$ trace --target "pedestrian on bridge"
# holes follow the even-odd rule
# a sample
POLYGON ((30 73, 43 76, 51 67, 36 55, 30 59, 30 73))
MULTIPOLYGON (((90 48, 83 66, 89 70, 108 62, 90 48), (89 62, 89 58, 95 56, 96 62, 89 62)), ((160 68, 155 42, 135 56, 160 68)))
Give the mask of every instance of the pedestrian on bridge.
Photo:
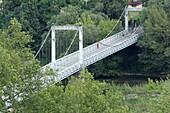
POLYGON ((99 48, 99 42, 96 43, 97 49, 99 48))

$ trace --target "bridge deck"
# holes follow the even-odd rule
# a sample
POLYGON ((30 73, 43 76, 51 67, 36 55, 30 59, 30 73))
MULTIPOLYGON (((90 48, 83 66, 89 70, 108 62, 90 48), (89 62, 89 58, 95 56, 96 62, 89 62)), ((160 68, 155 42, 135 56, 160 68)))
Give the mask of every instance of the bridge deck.
MULTIPOLYGON (((99 48, 97 48, 96 43, 93 44, 84 48, 83 49, 84 54, 83 57, 83 66, 86 67, 108 56, 129 46, 137 42, 137 40, 140 34, 143 32, 141 28, 137 28, 136 32, 130 33, 126 30, 125 30, 107 38, 100 41, 99 48)), ((79 51, 77 51, 75 52, 57 60, 54 62, 52 62, 44 66, 43 68, 44 72, 46 68, 52 68, 52 69, 57 71, 58 75, 56 76, 55 77, 55 81, 58 82, 79 71, 80 67, 79 60, 79 51)))

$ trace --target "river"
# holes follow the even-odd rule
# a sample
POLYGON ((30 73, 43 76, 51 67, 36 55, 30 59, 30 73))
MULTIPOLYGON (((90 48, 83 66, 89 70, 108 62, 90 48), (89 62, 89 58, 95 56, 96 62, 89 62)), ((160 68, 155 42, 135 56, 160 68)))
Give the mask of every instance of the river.
POLYGON ((130 86, 134 86, 139 85, 137 86, 141 85, 149 83, 148 82, 148 80, 149 78, 153 80, 154 81, 159 80, 157 81, 164 80, 165 80, 165 78, 161 79, 160 77, 153 77, 139 76, 129 76, 123 75, 125 76, 121 76, 109 77, 103 77, 95 78, 95 80, 98 80, 102 82, 103 81, 107 82, 108 83, 112 83, 112 82, 116 84, 116 85, 120 85, 127 84, 130 86))

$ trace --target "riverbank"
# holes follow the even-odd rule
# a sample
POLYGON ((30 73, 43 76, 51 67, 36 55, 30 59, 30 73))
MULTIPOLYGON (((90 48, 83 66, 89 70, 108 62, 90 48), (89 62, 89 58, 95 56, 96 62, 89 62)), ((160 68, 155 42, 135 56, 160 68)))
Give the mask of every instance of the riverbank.
POLYGON ((130 86, 134 86, 139 85, 139 86, 145 84, 149 83, 148 82, 148 79, 150 79, 154 81, 159 81, 168 79, 167 78, 167 76, 163 75, 165 76, 159 75, 157 75, 153 76, 155 75, 150 76, 146 74, 146 75, 131 73, 123 73, 125 74, 120 74, 115 76, 107 77, 100 76, 98 77, 94 77, 95 80, 104 81, 108 83, 112 83, 112 82, 116 84, 116 85, 120 85, 127 84, 130 86))

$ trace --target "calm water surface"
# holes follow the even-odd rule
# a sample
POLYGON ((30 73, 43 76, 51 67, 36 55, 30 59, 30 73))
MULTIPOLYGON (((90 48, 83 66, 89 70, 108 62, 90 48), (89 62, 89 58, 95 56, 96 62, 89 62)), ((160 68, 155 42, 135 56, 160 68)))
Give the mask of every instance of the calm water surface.
POLYGON ((115 77, 105 77, 95 78, 95 80, 98 80, 102 82, 103 81, 107 82, 108 83, 112 83, 113 82, 117 85, 129 84, 129 86, 140 85, 147 84, 148 82, 148 80, 149 78, 155 81, 158 80, 158 81, 162 80, 162 79, 158 77, 152 78, 154 77, 149 77, 135 76, 119 76, 121 77, 117 76, 115 77))

